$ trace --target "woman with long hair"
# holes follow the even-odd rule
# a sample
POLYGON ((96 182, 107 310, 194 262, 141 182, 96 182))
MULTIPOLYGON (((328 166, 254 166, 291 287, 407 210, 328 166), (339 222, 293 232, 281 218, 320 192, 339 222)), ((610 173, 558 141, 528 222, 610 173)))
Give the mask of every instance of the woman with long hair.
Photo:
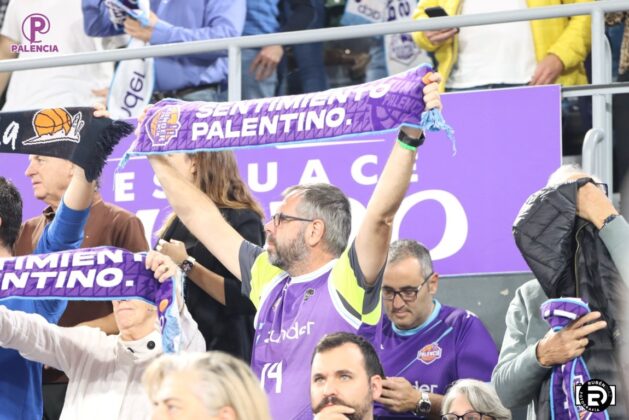
POLYGON ((164 356, 152 362, 145 372, 143 379, 146 390, 153 405, 153 420, 166 420, 170 419, 185 420, 271 420, 267 398, 255 375, 244 362, 222 352, 213 351, 205 353, 184 353, 164 356))
MULTIPOLYGON (((182 269, 186 275, 186 281, 184 287, 184 297, 189 310, 205 339, 208 350, 220 350, 250 362, 253 336, 253 319, 255 309, 249 300, 240 293, 241 283, 192 235, 175 214, 171 214, 158 233, 160 238, 156 249, 172 258, 182 269)), ((221 151, 219 152, 202 152, 191 154, 170 154, 169 158, 178 171, 201 190, 219 207, 224 218, 246 239, 255 244, 260 245, 264 244, 263 212, 239 174, 237 163, 233 152, 221 151)), ((208 230, 212 231, 212 226, 207 226, 208 230)))

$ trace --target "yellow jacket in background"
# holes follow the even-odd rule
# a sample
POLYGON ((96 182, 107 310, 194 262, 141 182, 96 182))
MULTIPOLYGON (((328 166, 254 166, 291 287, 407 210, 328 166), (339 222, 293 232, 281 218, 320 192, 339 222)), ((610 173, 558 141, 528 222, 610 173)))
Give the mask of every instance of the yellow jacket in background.
MULTIPOLYGON (((556 82, 565 86, 588 84, 584 65, 584 61, 591 49, 591 17, 587 15, 530 21, 537 62, 541 61, 547 54, 551 53, 559 57, 564 66, 564 70, 556 82)), ((445 82, 449 76, 455 63, 458 52, 458 34, 441 45, 437 46, 431 43, 423 32, 414 32, 412 37, 420 47, 429 52, 434 52, 438 65, 438 71, 444 76, 440 88, 444 90, 445 82)), ((428 18, 425 12, 426 8, 441 6, 450 16, 459 15, 464 0, 420 0, 417 8, 413 15, 414 19, 428 18)), ((590 2, 592 0, 527 0, 528 8, 590 2)), ((498 1, 498 5, 496 11, 500 11, 498 1)))

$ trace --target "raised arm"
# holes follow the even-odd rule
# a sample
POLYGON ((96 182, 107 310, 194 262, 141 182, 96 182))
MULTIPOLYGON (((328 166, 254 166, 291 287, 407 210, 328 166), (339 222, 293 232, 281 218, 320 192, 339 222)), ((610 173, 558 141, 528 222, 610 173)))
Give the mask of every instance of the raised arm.
MULTIPOLYGON (((198 259, 187 274, 187 278, 191 280, 215 300, 228 307, 230 314, 251 313, 251 303, 241 292, 241 282, 230 273, 225 277, 205 267, 198 259)), ((237 222, 232 218, 231 226, 246 240, 254 244, 261 245, 265 242, 260 217, 252 212, 244 212, 237 222)), ((156 250, 171 257, 179 267, 189 256, 184 243, 175 239, 165 240, 161 238, 156 250)), ((204 261, 209 267, 217 267, 216 260, 211 255, 204 261)), ((192 254, 198 258, 202 254, 192 254)))
MULTIPOLYGON (((395 215, 407 191, 416 158, 416 150, 412 150, 407 146, 396 142, 382 173, 367 207, 366 214, 358 233, 355 242, 356 252, 360 268, 368 285, 374 284, 386 261, 388 248, 390 243, 393 221, 395 215)), ((442 77, 437 72, 431 76, 431 83, 424 88, 424 100, 426 104, 426 109, 441 108, 440 96, 438 90, 438 84, 442 77)), ((417 138, 421 137, 421 130, 405 127, 401 129, 410 137, 417 138)))
POLYGON ((96 187, 95 182, 88 182, 83 169, 75 165, 73 169, 73 176, 63 198, 64 204, 69 208, 78 211, 88 209, 91 205, 94 193, 96 187))
POLYGON ((177 170, 169 162, 167 158, 157 155, 153 155, 148 158, 173 210, 188 229, 225 267, 239 279, 242 279, 239 261, 239 255, 240 247, 244 239, 223 217, 216 205, 200 190, 181 176, 177 170))
MULTIPOLYGON (((83 240, 83 235, 85 224, 89 215, 89 211, 96 188, 96 182, 87 182, 84 169, 74 164, 72 178, 65 192, 52 223, 47 226, 35 249, 35 254, 53 252, 76 248, 79 248, 83 240)), ((98 118, 108 116, 107 112, 101 104, 95 107, 93 115, 98 118)))
POLYGON ((62 199, 52 223, 47 225, 35 249, 34 254, 54 252, 70 249, 78 248, 83 240, 83 232, 89 213, 95 187, 95 183, 91 183, 86 180, 84 170, 75 165, 73 169, 73 175, 69 185, 62 199))
POLYGON ((98 330, 85 327, 64 328, 47 322, 43 317, 37 314, 29 314, 19 311, 12 311, 0 305, 0 346, 18 351, 26 359, 48 365, 64 371, 72 379, 77 363, 81 360, 80 356, 91 348, 100 348, 98 341, 106 336, 98 330))
POLYGON ((593 223, 600 232, 600 236, 607 248, 613 261, 625 283, 629 286, 629 260, 626 255, 629 255, 629 225, 625 219, 621 216, 607 196, 597 187, 591 183, 587 183, 579 189, 577 197, 577 212, 579 216, 593 223))
POLYGON ((609 251, 610 255, 626 285, 629 287, 629 258, 626 257, 629 255, 629 224, 624 217, 619 216, 605 225, 600 232, 600 236, 609 251))

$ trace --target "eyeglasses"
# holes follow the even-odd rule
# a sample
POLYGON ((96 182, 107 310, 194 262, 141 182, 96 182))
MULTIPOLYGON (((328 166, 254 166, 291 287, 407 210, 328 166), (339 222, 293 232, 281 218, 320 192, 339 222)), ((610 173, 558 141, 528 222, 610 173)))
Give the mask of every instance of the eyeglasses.
POLYGON ((300 221, 307 222, 311 222, 317 219, 310 219, 302 218, 294 216, 287 215, 283 213, 280 212, 273 215, 272 218, 274 226, 277 227, 283 222, 300 221))
POLYGON ((441 420, 482 420, 483 417, 493 419, 493 417, 486 414, 474 411, 468 411, 461 416, 451 413, 446 414, 441 417, 441 420))
POLYGON ((402 300, 407 303, 410 303, 415 301, 419 292, 426 283, 434 274, 432 271, 424 280, 420 286, 416 288, 405 288, 399 291, 396 291, 390 288, 386 287, 382 287, 382 296, 383 300, 389 301, 393 301, 398 294, 402 300))

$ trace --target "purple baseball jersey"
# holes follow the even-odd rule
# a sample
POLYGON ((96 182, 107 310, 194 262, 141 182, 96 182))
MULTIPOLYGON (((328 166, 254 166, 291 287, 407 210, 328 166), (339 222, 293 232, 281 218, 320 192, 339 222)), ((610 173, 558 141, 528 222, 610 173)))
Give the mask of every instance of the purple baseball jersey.
MULTIPOLYGON (((471 378, 489 382, 498 358, 498 352, 494 341, 481 321, 472 312, 443 305, 435 300, 435 308, 427 320, 421 325, 411 330, 398 330, 384 314, 378 327, 368 327, 369 336, 379 355, 387 377, 404 377, 417 388, 428 393, 445 394, 450 384, 458 379, 471 378)), ((411 413, 402 414, 392 413, 377 403, 375 413, 380 419, 414 418, 411 413)))

